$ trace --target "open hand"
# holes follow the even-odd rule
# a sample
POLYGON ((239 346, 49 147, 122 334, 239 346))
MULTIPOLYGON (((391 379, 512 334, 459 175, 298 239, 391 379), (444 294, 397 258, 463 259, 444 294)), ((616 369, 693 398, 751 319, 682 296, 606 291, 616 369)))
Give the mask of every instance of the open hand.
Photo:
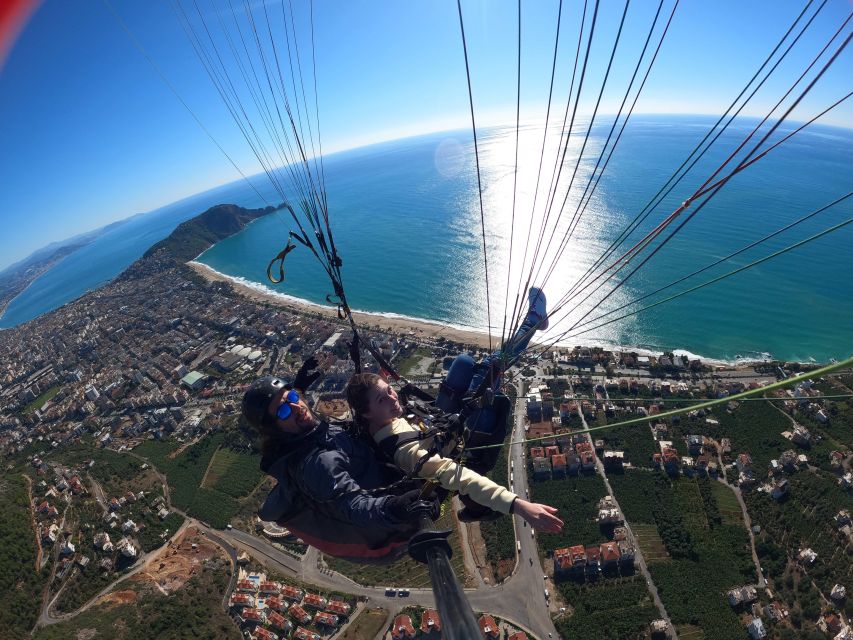
POLYGON ((564 523, 557 515, 557 509, 547 505, 529 502, 518 497, 514 504, 513 513, 518 515, 529 523, 536 530, 548 533, 557 533, 561 531, 564 523))

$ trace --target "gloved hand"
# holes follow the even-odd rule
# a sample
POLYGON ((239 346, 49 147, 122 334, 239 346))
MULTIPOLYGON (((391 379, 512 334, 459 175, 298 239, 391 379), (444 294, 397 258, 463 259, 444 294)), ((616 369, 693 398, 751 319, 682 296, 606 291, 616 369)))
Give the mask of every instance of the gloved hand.
POLYGON ((412 506, 420 501, 420 490, 414 489, 398 496, 390 496, 385 503, 385 507, 388 514, 397 521, 404 522, 416 521, 419 516, 418 512, 412 510, 412 506))
POLYGON ((322 376, 322 371, 314 371, 318 366, 318 362, 315 356, 311 355, 301 366, 293 382, 293 387, 301 391, 305 391, 322 376))

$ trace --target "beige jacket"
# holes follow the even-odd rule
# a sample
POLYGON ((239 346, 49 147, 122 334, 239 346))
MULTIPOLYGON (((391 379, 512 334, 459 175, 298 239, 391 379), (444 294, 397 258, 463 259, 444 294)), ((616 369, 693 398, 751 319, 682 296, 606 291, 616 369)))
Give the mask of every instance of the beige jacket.
MULTIPOLYGON (((420 469, 418 477, 437 481, 446 489, 466 495, 478 503, 505 514, 509 513, 513 502, 517 496, 505 488, 485 477, 440 455, 433 455, 420 469)), ((399 447, 394 454, 394 463, 406 473, 411 473, 421 458, 427 454, 433 438, 406 443, 399 447)), ((403 436, 418 432, 421 428, 410 424, 405 418, 398 418, 372 435, 377 444, 391 436, 403 436)), ((450 443, 442 453, 446 454, 453 450, 454 444, 450 443)))

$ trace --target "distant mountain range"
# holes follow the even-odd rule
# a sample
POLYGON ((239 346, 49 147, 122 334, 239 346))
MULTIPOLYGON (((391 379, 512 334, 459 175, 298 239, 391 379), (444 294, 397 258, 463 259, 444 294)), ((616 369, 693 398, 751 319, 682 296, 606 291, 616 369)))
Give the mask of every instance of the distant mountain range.
POLYGON ((51 243, 35 251, 26 258, 11 265, 0 272, 0 316, 10 301, 25 289, 32 282, 67 256, 90 243, 102 235, 126 223, 135 215, 123 220, 117 221, 95 230, 74 236, 64 240, 51 243))
MULTIPOLYGON (((212 245, 240 231, 253 220, 276 211, 276 207, 271 206, 260 209, 246 209, 233 204, 221 204, 210 208, 201 214, 178 225, 170 235, 150 247, 141 258, 129 266, 118 278, 130 279, 148 272, 153 269, 161 269, 167 266, 179 266, 193 259, 212 245)), ((23 291, 32 282, 67 256, 94 241, 99 237, 136 217, 128 218, 66 240, 52 243, 0 272, 0 317, 10 301, 23 291)))

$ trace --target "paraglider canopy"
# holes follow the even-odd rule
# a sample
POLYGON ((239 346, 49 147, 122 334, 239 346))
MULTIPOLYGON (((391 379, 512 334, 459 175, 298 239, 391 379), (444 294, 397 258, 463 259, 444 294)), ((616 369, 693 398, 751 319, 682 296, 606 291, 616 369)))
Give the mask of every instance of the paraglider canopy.
POLYGON ((1 70, 14 41, 29 17, 33 12, 38 4, 38 0, 3 0, 0 4, 0 68, 1 70))

